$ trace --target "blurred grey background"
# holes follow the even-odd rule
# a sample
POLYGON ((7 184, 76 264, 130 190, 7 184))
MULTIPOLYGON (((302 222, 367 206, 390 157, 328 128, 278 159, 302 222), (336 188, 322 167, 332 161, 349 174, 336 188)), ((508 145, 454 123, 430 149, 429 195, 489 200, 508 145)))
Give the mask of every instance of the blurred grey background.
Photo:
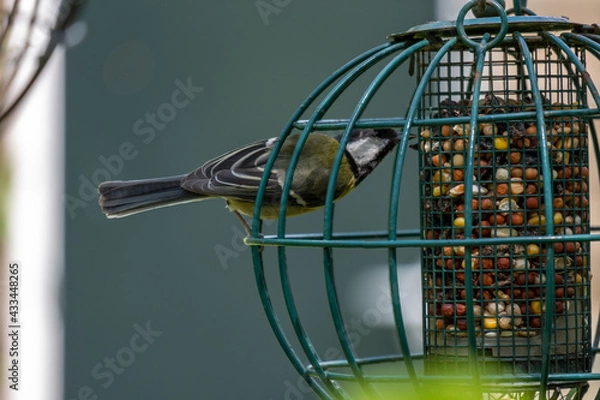
MULTIPOLYGON (((245 0, 168 2, 132 0, 124 2, 90 1, 82 18, 87 30, 85 39, 67 54, 67 194, 75 199, 66 210, 66 280, 65 284, 66 352, 65 398, 72 399, 312 399, 275 339, 263 311, 256 287, 250 252, 240 243, 244 231, 220 200, 169 208, 120 220, 107 220, 96 205, 95 183, 110 179, 136 179, 189 172, 205 161, 232 148, 265 137, 276 136, 303 99, 334 70, 352 58, 385 41, 387 35, 433 19, 432 1, 339 1, 245 0)), ((387 307, 377 307, 389 300, 384 288, 386 252, 341 249, 336 255, 341 298, 358 353, 365 356, 398 352, 387 307)), ((309 335, 325 359, 341 356, 329 315, 323 282, 322 253, 319 249, 288 250, 294 292, 309 335)), ((336 231, 386 229, 391 160, 387 160, 370 179, 336 205, 336 231)), ((405 113, 415 80, 403 71, 387 84, 368 111, 368 116, 397 116, 405 113)), ((289 220, 289 232, 318 232, 322 227, 321 212, 289 220)), ((400 228, 414 228, 418 225, 416 191, 404 184, 403 205, 410 210, 400 228)), ((347 118, 360 90, 351 90, 328 116, 347 118)), ((265 252, 269 282, 277 287, 277 266, 272 248, 265 252)), ((418 261, 414 253, 400 254, 406 264, 418 261)), ((409 304, 420 315, 418 292, 409 304)), ((407 170, 405 182, 416 182, 412 167, 407 170)), ((274 289, 273 298, 282 312, 280 293, 274 289)), ((419 286, 418 272, 407 285, 419 286)), ((290 323, 282 315, 282 324, 289 329, 290 323)), ((418 328, 413 338, 418 345, 418 328)))

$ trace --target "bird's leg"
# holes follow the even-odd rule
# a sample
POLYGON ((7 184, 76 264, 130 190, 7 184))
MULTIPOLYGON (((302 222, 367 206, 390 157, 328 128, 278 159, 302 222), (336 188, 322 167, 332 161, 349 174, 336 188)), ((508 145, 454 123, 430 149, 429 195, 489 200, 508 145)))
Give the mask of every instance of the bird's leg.
POLYGON ((245 229, 247 232, 248 236, 251 236, 252 231, 251 228, 243 216, 236 210, 232 210, 233 212, 237 217, 243 225, 245 229))
MULTIPOLYGON (((232 210, 234 214, 235 214, 242 224, 247 232, 248 236, 251 236, 252 232, 251 228, 243 216, 236 210, 232 210)), ((264 246, 259 246, 259 250, 261 253, 264 249, 264 246)), ((259 234, 259 238, 260 237, 264 236, 261 234, 259 234)))

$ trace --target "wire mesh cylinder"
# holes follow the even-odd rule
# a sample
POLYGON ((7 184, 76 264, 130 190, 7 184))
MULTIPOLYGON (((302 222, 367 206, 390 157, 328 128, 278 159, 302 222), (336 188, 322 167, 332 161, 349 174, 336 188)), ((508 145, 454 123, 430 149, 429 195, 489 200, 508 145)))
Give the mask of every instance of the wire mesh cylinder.
MULTIPOLYGON (((512 38, 486 52, 483 61, 462 45, 452 49, 434 71, 420 103, 419 116, 435 122, 419 128, 421 219, 424 238, 443 240, 450 244, 423 249, 425 313, 424 330, 425 352, 430 370, 443 373, 465 362, 469 347, 467 333, 469 322, 475 325, 477 350, 483 373, 539 373, 543 357, 543 326, 551 324, 549 373, 567 373, 590 371, 591 357, 589 242, 576 237, 589 233, 588 159, 587 144, 588 121, 581 111, 587 108, 587 83, 560 50, 549 41, 537 36, 519 44, 512 38), (461 239, 479 239, 475 245, 456 245, 461 239), (469 153, 470 133, 474 132, 474 151, 469 153), (474 97, 474 88, 480 84, 479 96, 474 97), (467 191, 473 195, 470 201, 465 201, 467 191), (544 162, 550 175, 544 178, 544 162), (526 57, 532 62, 528 69, 526 57)), ((438 49, 429 48, 417 53, 417 73, 420 80, 438 49)), ((575 46, 572 51, 585 64, 585 52, 575 46)))

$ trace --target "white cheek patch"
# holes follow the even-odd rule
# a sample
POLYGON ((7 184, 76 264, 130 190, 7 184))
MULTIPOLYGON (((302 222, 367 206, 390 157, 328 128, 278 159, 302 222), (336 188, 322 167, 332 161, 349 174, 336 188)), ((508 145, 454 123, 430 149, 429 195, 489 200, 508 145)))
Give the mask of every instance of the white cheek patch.
POLYGON ((359 167, 367 164, 376 158, 385 144, 385 142, 379 141, 372 138, 366 137, 368 138, 362 138, 353 142, 349 143, 347 146, 347 150, 353 158, 355 162, 359 167))

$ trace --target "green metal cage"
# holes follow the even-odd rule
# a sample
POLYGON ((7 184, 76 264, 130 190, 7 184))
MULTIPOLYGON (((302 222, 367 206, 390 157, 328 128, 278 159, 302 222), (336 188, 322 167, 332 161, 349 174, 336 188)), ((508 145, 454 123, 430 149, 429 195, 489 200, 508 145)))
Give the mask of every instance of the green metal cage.
POLYGON ((600 379, 600 374, 590 372, 600 337, 591 338, 590 244, 600 239, 597 228, 590 226, 589 165, 588 148, 592 146, 597 159, 600 150, 593 122, 600 118, 600 94, 586 68, 586 57, 600 58, 600 27, 574 23, 565 18, 537 17, 519 1, 508 11, 495 1, 472 0, 461 9, 456 22, 435 22, 389 36, 388 42, 364 53, 335 71, 306 98, 283 129, 282 139, 296 129, 302 132, 288 171, 275 235, 263 236, 259 216, 266 181, 280 148, 276 146, 268 163, 258 195, 251 236, 245 240, 252 248, 256 280, 266 315, 279 342, 296 370, 321 399, 352 398, 342 382, 356 382, 368 398, 386 398, 379 387, 386 384, 410 384, 419 399, 432 399, 431 388, 440 382, 458 387, 466 398, 560 398, 567 390, 568 396, 579 397, 587 390, 587 381, 600 379), (337 172, 331 174, 322 232, 316 234, 286 235, 286 207, 292 174, 305 141, 312 131, 344 130, 334 169, 338 170, 350 132, 355 128, 396 127, 404 132, 395 156, 387 231, 340 234, 333 230, 334 190, 337 172), (390 288, 397 340, 401 353, 382 357, 358 358, 345 325, 335 278, 334 251, 341 248, 372 248, 387 251, 390 288), (344 359, 325 362, 306 333, 292 292, 287 257, 288 248, 309 247, 322 249, 324 277, 329 305, 344 359), (398 276, 403 270, 396 251, 401 248, 420 248, 423 296, 423 353, 410 352, 403 316, 398 276), (377 91, 405 63, 417 79, 412 100, 403 118, 363 118, 363 113, 377 91), (405 178, 420 190, 420 230, 400 230, 398 224, 400 189, 408 151, 418 151, 419 176, 405 178), (265 274, 262 246, 276 246, 279 276, 287 312, 302 353, 295 351, 275 312, 265 274), (377 68, 378 73, 361 95, 349 119, 324 119, 326 112, 360 76, 377 68), (475 19, 464 19, 470 9, 496 15, 475 19), (385 364, 402 365, 391 373, 376 368, 385 364))

